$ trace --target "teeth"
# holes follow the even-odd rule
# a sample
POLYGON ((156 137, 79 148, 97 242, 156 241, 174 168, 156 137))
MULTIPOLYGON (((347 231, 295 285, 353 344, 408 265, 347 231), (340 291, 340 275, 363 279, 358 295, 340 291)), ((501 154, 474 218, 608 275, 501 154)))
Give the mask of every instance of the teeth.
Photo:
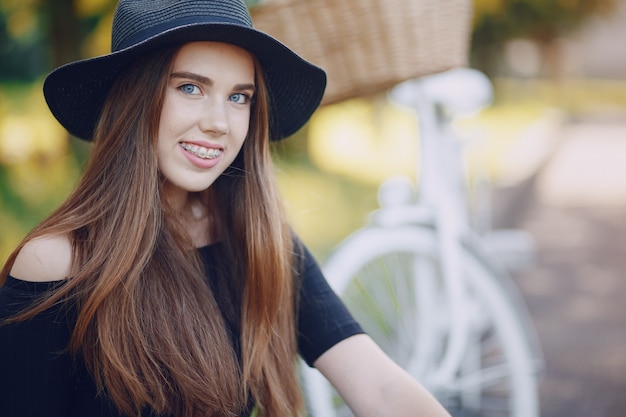
POLYGON ((221 155, 221 150, 213 148, 206 148, 201 146, 188 144, 186 143, 181 143, 181 147, 187 151, 201 158, 206 159, 213 159, 221 155))

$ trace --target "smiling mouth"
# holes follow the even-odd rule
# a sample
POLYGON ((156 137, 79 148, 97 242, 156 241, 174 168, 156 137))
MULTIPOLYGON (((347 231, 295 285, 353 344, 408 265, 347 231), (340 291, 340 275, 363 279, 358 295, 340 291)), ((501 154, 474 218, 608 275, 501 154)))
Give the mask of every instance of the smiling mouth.
POLYGON ((205 159, 213 159, 219 157, 222 153, 222 149, 212 148, 207 148, 193 144, 184 143, 180 143, 180 146, 186 151, 200 158, 205 159))

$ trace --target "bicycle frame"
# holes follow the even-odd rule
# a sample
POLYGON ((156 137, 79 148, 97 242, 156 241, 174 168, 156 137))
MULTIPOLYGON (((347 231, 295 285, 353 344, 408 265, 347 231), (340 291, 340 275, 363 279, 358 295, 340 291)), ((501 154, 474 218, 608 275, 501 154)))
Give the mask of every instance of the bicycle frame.
MULTIPOLYGON (((441 275, 444 291, 449 304, 450 323, 444 355, 429 384, 435 387, 442 386, 452 380, 461 363, 470 335, 467 295, 463 277, 460 243, 470 228, 466 200, 462 158, 462 144, 452 122, 459 113, 468 111, 475 112, 491 103, 492 93, 491 85, 482 73, 469 69, 459 69, 399 84, 391 94, 392 100, 409 106, 415 114, 419 126, 420 138, 420 171, 416 173, 419 190, 418 206, 431 213, 430 217, 438 231, 438 245, 441 256, 441 275)), ((434 337, 433 321, 425 314, 420 314, 419 326, 420 341, 415 361, 409 365, 410 371, 416 374, 424 374, 425 369, 433 363, 432 358, 437 349, 441 349, 434 337)), ((425 273, 420 276, 432 278, 419 280, 423 290, 417 292, 416 304, 424 311, 430 311, 433 300, 428 299, 436 284, 432 279, 436 274, 425 273)), ((417 260, 416 270, 424 270, 431 267, 422 260, 417 260)))

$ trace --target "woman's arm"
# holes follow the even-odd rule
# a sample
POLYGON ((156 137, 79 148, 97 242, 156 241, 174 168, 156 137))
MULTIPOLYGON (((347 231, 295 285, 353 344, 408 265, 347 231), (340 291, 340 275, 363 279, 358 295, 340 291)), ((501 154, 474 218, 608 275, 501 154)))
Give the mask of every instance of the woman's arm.
POLYGON ((388 357, 368 335, 360 334, 348 338, 335 345, 316 360, 314 365, 333 385, 357 417, 450 417, 446 411, 426 389, 388 357))

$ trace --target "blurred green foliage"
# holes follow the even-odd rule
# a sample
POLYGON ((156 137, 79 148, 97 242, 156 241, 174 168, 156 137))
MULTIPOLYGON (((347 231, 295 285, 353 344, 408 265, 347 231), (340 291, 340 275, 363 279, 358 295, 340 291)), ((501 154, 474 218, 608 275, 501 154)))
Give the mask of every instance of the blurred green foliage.
POLYGON ((475 46, 479 47, 485 42, 505 41, 515 37, 526 37, 539 40, 549 40, 579 27, 581 23, 593 16, 600 15, 607 15, 615 10, 619 0, 474 0, 475 20, 474 36, 475 46))
POLYGON ((548 51, 555 40, 579 28, 581 24, 593 17, 600 16, 606 16, 613 12, 619 4, 619 0, 473 0, 474 6, 474 27, 472 37, 472 64, 486 73, 491 74, 497 73, 498 64, 503 52, 503 48, 507 41, 517 38, 524 38, 533 40, 548 51))

